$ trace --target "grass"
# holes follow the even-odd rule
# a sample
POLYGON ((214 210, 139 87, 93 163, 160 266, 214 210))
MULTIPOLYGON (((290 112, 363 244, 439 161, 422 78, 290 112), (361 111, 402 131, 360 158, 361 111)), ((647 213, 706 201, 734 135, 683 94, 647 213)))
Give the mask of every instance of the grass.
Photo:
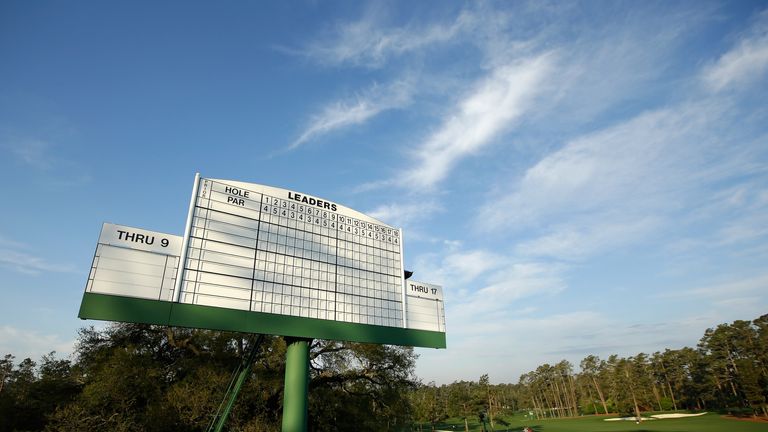
MULTIPOLYGON (((590 416, 568 419, 528 420, 517 417, 504 419, 510 426, 496 423, 495 432, 511 431, 520 432, 524 426, 529 426, 536 432, 651 432, 655 431, 664 432, 747 432, 768 431, 768 422, 757 422, 741 421, 723 418, 718 414, 713 413, 698 417, 645 421, 638 425, 631 421, 606 422, 604 417, 590 416)), ((464 424, 462 419, 450 419, 438 425, 436 430, 455 431, 460 432, 464 431, 464 424)), ((469 421, 470 431, 475 432, 484 430, 476 419, 469 421)), ((425 425, 422 431, 427 432, 431 431, 431 426, 425 425)))

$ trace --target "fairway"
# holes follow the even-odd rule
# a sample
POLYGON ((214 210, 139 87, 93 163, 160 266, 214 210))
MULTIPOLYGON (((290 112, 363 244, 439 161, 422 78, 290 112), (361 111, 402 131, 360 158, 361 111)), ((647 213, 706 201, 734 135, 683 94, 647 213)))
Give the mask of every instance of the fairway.
MULTIPOLYGON (((726 419, 717 414, 708 414, 700 417, 644 421, 639 425, 631 421, 609 422, 604 421, 605 417, 588 416, 574 419, 551 419, 526 422, 525 420, 514 419, 508 420, 509 426, 504 426, 497 423, 494 429, 496 432, 509 431, 520 432, 524 426, 529 426, 536 432, 648 432, 655 431, 678 432, 735 432, 768 431, 768 422, 755 422, 726 419)), ((464 431, 463 420, 453 420, 439 425, 435 430, 454 431, 464 431)), ((470 422, 470 431, 482 431, 482 426, 475 422, 470 422)), ((424 431, 429 431, 430 427, 424 426, 424 431)))

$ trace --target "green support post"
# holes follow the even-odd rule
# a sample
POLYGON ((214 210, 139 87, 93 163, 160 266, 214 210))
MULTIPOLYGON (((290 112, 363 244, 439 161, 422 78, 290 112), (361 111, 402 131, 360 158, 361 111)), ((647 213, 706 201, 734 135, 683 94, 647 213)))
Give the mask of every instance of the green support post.
POLYGON ((308 397, 309 375, 309 339, 286 338, 287 347, 286 358, 286 369, 284 383, 284 394, 282 428, 282 432, 306 432, 308 424, 308 397))

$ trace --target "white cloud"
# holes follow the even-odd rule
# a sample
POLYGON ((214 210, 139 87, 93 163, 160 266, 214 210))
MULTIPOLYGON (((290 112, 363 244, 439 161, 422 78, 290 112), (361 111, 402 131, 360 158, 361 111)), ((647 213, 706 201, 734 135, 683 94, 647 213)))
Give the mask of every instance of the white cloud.
POLYGON ((731 106, 720 99, 702 96, 698 101, 645 112, 621 123, 572 139, 559 149, 545 156, 522 173, 519 178, 499 184, 476 216, 476 225, 482 231, 527 236, 514 249, 519 256, 554 258, 564 260, 582 260, 601 252, 660 240, 680 252, 706 239, 707 247, 723 246, 738 242, 753 242, 768 235, 763 200, 765 168, 759 161, 764 160, 764 138, 744 139, 739 128, 731 128, 731 106), (678 240, 675 236, 686 237, 684 221, 694 224, 710 224, 705 235, 697 234, 698 241, 678 240), (665 232, 666 236, 662 240, 657 236, 665 232))
POLYGON ((81 185, 91 181, 91 177, 87 172, 88 170, 65 155, 65 149, 58 142, 66 139, 72 132, 65 128, 55 128, 50 132, 46 126, 40 126, 41 130, 34 133, 27 133, 5 132, 0 127, 0 151, 9 155, 8 160, 14 160, 20 165, 29 169, 34 169, 37 180, 41 180, 58 189, 63 189, 81 185))
MULTIPOLYGON (((735 309, 725 318, 715 313, 703 316, 681 314, 678 318, 666 321, 636 321, 622 317, 616 317, 590 310, 577 309, 569 312, 547 313, 543 310, 533 314, 525 310, 514 310, 492 315, 478 313, 467 315, 466 320, 457 324, 455 315, 447 316, 447 332, 448 350, 419 350, 420 356, 416 373, 425 380, 434 380, 439 383, 449 383, 458 379, 476 379, 484 373, 490 373, 492 382, 513 383, 523 373, 534 369, 544 363, 554 363, 566 359, 578 370, 580 361, 589 354, 605 358, 612 354, 630 356, 643 352, 648 354, 668 348, 677 349, 686 346, 695 346, 705 329, 729 319, 738 319, 742 312, 735 309)), ((738 300, 734 305, 744 303, 738 300)))
POLYGON ((430 218, 435 213, 440 211, 441 207, 438 202, 431 200, 419 200, 417 201, 385 204, 366 212, 366 214, 390 225, 401 227, 405 227, 413 223, 430 218))
POLYGON ((490 317, 486 314, 476 312, 467 316, 465 322, 457 323, 453 315, 448 317, 447 350, 421 350, 417 370, 418 376, 441 383, 448 383, 458 379, 476 379, 484 373, 490 373, 492 382, 516 382, 519 375, 545 362, 557 362, 564 357, 577 358, 579 354, 552 353, 556 348, 581 344, 585 348, 579 352, 585 352, 596 342, 589 337, 606 328, 611 328, 610 321, 596 312, 582 310, 563 313, 531 315, 527 312, 511 311, 490 317))
MULTIPOLYGON (((761 308, 763 299, 757 296, 752 296, 748 297, 731 297, 718 300, 713 303, 719 308, 734 310, 739 310, 743 316, 756 316, 764 313, 765 311, 761 308)), ((768 285, 764 285, 763 290, 768 289, 768 285)))
POLYGON ((718 239, 720 243, 725 245, 744 242, 758 241, 768 237, 768 213, 764 212, 758 213, 754 213, 743 216, 727 222, 723 228, 718 231, 718 239))
POLYGON ((451 41, 474 22, 471 15, 465 13, 458 15, 455 21, 445 24, 432 24, 407 26, 396 28, 387 28, 381 25, 381 10, 369 10, 367 14, 358 21, 338 25, 329 37, 314 40, 301 54, 321 64, 330 65, 347 65, 370 68, 377 68, 382 66, 391 58, 418 51, 430 46, 451 41))
POLYGON ((706 286, 698 287, 685 290, 671 291, 659 295, 659 298, 677 298, 681 297, 688 298, 724 299, 742 297, 748 297, 752 294, 763 294, 768 292, 768 272, 750 277, 734 279, 706 286))
MULTIPOLYGON (((736 254, 752 258, 763 256, 768 249, 765 240, 768 236, 768 191, 766 187, 766 173, 761 172, 764 168, 751 170, 747 162, 747 168, 735 170, 735 179, 725 184, 730 185, 720 189, 711 189, 703 195, 702 202, 691 206, 685 222, 688 226, 705 227, 707 228, 681 234, 680 239, 668 238, 664 247, 674 255, 690 259, 704 251, 718 250, 718 262, 730 254, 736 254)), ((765 157, 747 152, 751 161, 762 161, 765 157)), ((743 148, 750 145, 742 143, 743 148)))
MULTIPOLYGON (((646 94, 668 70, 677 56, 676 51, 685 39, 703 21, 705 6, 700 12, 679 14, 660 15, 657 8, 645 11, 641 8, 632 12, 636 15, 629 19, 616 19, 595 28, 593 21, 572 29, 573 39, 553 42, 546 37, 538 43, 544 46, 558 46, 558 64, 556 76, 549 84, 554 87, 534 115, 536 123, 548 129, 539 133, 554 130, 578 129, 616 108, 636 100, 640 94, 646 94), (653 19, 638 19, 646 14, 653 19)), ((557 34, 573 25, 571 16, 555 22, 549 32, 557 34)))
POLYGON ((24 358, 28 357, 36 361, 40 359, 42 355, 47 354, 51 351, 56 351, 59 356, 69 356, 74 350, 75 340, 63 340, 59 335, 51 334, 43 334, 36 330, 22 329, 7 325, 4 325, 0 327, 0 345, 6 352, 0 353, 1 355, 10 354, 15 355, 17 362, 24 358))
POLYGON ((507 263, 508 259, 501 255, 483 249, 467 250, 460 250, 458 244, 449 241, 446 245, 449 250, 447 254, 441 255, 438 262, 433 261, 436 256, 424 256, 417 259, 418 278, 444 285, 450 284, 454 289, 463 289, 465 293, 471 290, 465 286, 471 284, 478 285, 475 281, 482 276, 487 276, 489 272, 497 271, 507 263))
POLYGON ((19 249, 27 249, 26 245, 10 240, 0 236, 0 267, 6 267, 25 274, 36 275, 42 272, 73 272, 74 270, 71 266, 51 263, 44 259, 19 249))
POLYGON ((408 80, 401 80, 386 86, 376 84, 361 94, 349 100, 337 101, 331 103, 324 107, 319 114, 314 115, 306 127, 295 141, 287 149, 294 149, 312 140, 331 132, 351 126, 362 124, 377 115, 385 111, 404 107, 411 102, 412 86, 408 80))
POLYGON ((720 215, 728 215, 711 240, 714 244, 727 246, 739 243, 758 242, 768 237, 768 190, 765 185, 766 176, 756 176, 755 181, 745 181, 732 188, 728 189, 713 199, 706 210, 711 214, 720 215))
POLYGON ((0 247, 3 247, 17 249, 28 249, 29 247, 28 245, 14 240, 9 239, 2 235, 0 235, 0 247))
POLYGON ((620 247, 627 243, 641 240, 654 231, 661 224, 657 217, 648 216, 624 221, 612 221, 607 218, 597 220, 588 217, 583 219, 570 221, 553 227, 540 236, 517 245, 516 249, 517 253, 523 256, 544 256, 567 260, 575 260, 582 259, 599 252, 620 247))
POLYGON ((414 151, 417 162, 400 181, 403 186, 430 188, 445 178, 453 167, 462 159, 473 154, 489 144, 503 132, 509 130, 514 124, 528 109, 542 89, 542 84, 551 73, 554 65, 554 53, 548 53, 522 60, 496 68, 478 83, 474 87, 443 120, 441 126, 432 134, 414 151))
POLYGON ((605 217, 631 227, 638 225, 638 221, 662 212, 693 188, 738 167, 719 158, 723 143, 717 141, 710 135, 720 111, 707 104, 690 104, 671 109, 661 109, 645 113, 618 125, 569 141, 561 149, 550 154, 528 169, 519 180, 495 193, 492 200, 481 210, 476 222, 484 229, 493 231, 505 228, 522 229, 559 218, 591 218, 590 224, 598 227, 605 217))
POLYGON ((452 311, 452 319, 462 323, 476 314, 487 316, 495 311, 512 309, 518 300, 544 295, 551 295, 567 289, 563 274, 567 268, 559 264, 551 264, 522 259, 482 249, 464 250, 452 243, 447 243, 447 251, 423 255, 416 258, 416 279, 436 283, 444 286, 448 307, 458 306, 452 311))
POLYGON ((548 8, 544 11, 551 23, 531 30, 526 15, 529 11, 518 13, 479 6, 474 10, 463 12, 464 28, 474 28, 467 36, 467 42, 474 44, 485 56, 479 69, 489 71, 466 90, 456 81, 443 90, 442 94, 465 94, 443 117, 434 131, 426 135, 409 157, 418 161, 408 169, 408 175, 364 184, 360 189, 365 191, 393 185, 408 187, 432 187, 444 180, 462 159, 478 153, 493 143, 509 137, 509 131, 517 131, 522 120, 546 128, 562 126, 576 127, 590 121, 612 106, 635 97, 653 79, 661 75, 669 62, 668 58, 687 30, 701 22, 703 13, 673 13, 661 20, 651 20, 652 35, 648 34, 649 21, 622 20, 597 29, 572 21, 572 16, 562 14, 559 8, 548 8), (579 36, 563 43, 554 36, 567 28, 579 36))
POLYGON ((704 70, 702 77, 705 84, 713 91, 719 91, 731 87, 741 86, 765 77, 768 66, 768 11, 763 11, 757 21, 732 49, 725 53, 713 64, 704 70))
POLYGON ((5 147, 9 150, 14 157, 21 162, 34 168, 42 170, 46 170, 52 167, 54 161, 51 154, 51 146, 49 142, 37 139, 22 139, 6 143, 5 147))
POLYGON ((555 294, 565 290, 567 285, 561 274, 563 267, 533 262, 522 262, 510 264, 490 274, 487 279, 486 284, 472 295, 470 300, 465 306, 468 313, 479 312, 487 313, 496 310, 506 310, 515 301, 526 297, 555 294))

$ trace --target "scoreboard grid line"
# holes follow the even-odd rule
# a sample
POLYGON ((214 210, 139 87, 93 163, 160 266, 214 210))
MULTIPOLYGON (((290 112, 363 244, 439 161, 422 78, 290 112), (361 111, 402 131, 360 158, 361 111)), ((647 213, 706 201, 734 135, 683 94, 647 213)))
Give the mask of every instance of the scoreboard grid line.
MULTIPOLYGON (((197 298, 198 292, 198 288, 200 284, 199 277, 200 279, 200 267, 202 264, 202 260, 200 260, 201 251, 202 250, 198 251, 197 268, 196 278, 192 297, 194 302, 197 298)), ((196 196, 195 201, 195 210, 193 214, 192 222, 191 226, 191 230, 195 230, 195 219, 199 220, 200 216, 197 216, 198 210, 200 208, 197 204, 198 200, 196 196)), ((213 189, 207 189, 207 184, 205 184, 202 192, 203 196, 203 201, 205 200, 207 194, 207 202, 209 208, 210 206, 210 191, 213 189)), ((205 235, 206 229, 205 224, 202 228, 203 235, 205 235)), ((187 249, 191 249, 188 244, 187 249)), ((207 180, 202 180, 206 183, 207 183, 207 180)), ((187 260, 189 260, 189 256, 187 256, 187 260)), ((185 268, 187 263, 184 263, 185 268)), ((207 218, 207 212, 206 215, 207 218)))
MULTIPOLYGON (((258 247, 261 230, 261 205, 263 201, 263 195, 260 195, 259 212, 259 219, 257 224, 256 237, 256 246, 254 249, 253 261, 252 274, 251 289, 249 306, 249 310, 253 310, 255 287, 254 289, 254 285, 256 280, 256 268, 258 261, 257 259, 258 255, 258 247)), ((263 291, 260 293, 263 301, 264 294, 263 291)))
MULTIPOLYGON (((335 249, 336 247, 334 258, 335 271, 334 272, 334 297, 338 300, 338 279, 339 267, 338 263, 339 257, 339 239, 338 230, 336 230, 335 243, 335 249)), ((338 316, 338 302, 334 302, 333 315, 333 320, 337 320, 338 316)))

